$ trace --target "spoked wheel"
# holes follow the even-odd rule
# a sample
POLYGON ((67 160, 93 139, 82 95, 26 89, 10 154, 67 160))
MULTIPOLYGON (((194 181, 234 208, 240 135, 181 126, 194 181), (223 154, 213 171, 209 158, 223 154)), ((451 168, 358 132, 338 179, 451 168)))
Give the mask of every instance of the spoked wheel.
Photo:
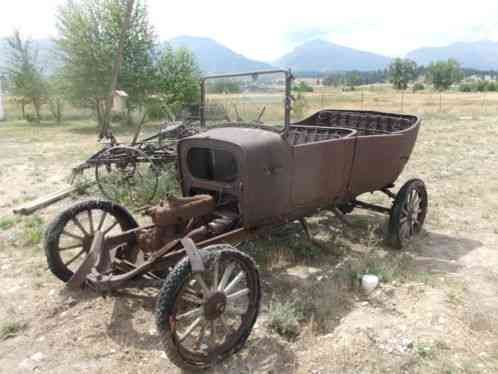
POLYGON ((391 244, 396 248, 400 249, 408 243, 414 235, 418 234, 421 230, 426 216, 428 204, 428 195, 424 183, 419 179, 413 179, 406 182, 402 187, 398 193, 391 209, 389 227, 389 232, 391 244))
POLYGON ((205 265, 205 272, 193 274, 188 258, 183 259, 169 275, 159 294, 156 310, 156 323, 164 345, 165 351, 172 362, 184 369, 191 370, 207 368, 226 358, 240 349, 248 337, 256 320, 259 310, 261 296, 258 271, 252 259, 247 255, 229 246, 213 246, 200 251, 205 265))
POLYGON ((127 203, 131 203, 136 206, 142 206, 148 204, 154 197, 158 188, 159 169, 152 161, 145 152, 135 148, 123 146, 117 146, 109 149, 100 155, 96 162, 95 174, 97 183, 100 190, 105 197, 116 202, 127 203))
MULTIPOLYGON (((45 236, 45 249, 48 265, 52 273, 62 281, 67 282, 82 263, 90 249, 96 229, 102 231, 105 236, 114 235, 138 227, 137 223, 127 210, 120 206, 108 201, 91 200, 78 203, 63 212, 48 226, 45 236)), ((133 242, 120 249, 119 256, 133 261, 133 242)))

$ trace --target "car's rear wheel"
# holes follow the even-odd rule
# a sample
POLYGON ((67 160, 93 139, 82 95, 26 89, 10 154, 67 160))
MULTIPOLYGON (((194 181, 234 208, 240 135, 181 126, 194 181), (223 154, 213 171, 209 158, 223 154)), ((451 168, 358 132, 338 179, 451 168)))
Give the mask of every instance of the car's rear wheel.
POLYGON ((398 193, 391 209, 389 224, 389 241, 392 246, 398 249, 402 248, 408 244, 414 236, 420 233, 426 217, 428 205, 428 195, 425 185, 421 179, 411 179, 404 184, 398 193))

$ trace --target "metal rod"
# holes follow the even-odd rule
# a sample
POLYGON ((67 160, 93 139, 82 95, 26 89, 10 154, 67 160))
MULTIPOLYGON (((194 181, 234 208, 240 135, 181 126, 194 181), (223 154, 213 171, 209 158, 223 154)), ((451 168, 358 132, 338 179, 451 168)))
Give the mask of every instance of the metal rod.
POLYGON ((356 200, 354 200, 353 203, 355 206, 356 207, 381 213, 385 213, 389 214, 390 213, 390 209, 385 207, 367 203, 356 200))
POLYGON ((246 76, 265 74, 271 74, 282 73, 287 75, 291 74, 289 70, 281 69, 275 69, 271 70, 262 70, 256 71, 244 72, 225 74, 211 75, 205 76, 201 78, 201 81, 210 80, 208 79, 228 78, 246 76))

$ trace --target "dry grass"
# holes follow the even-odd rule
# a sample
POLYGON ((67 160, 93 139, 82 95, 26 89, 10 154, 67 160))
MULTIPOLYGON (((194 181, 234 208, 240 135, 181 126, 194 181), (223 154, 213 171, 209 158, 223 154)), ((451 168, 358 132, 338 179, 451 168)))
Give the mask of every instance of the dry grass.
MULTIPOLYGON (((498 259, 495 248, 498 244, 498 192, 496 140, 498 136, 498 95, 487 93, 484 111, 481 94, 448 93, 443 96, 443 110, 441 114, 436 93, 406 93, 404 112, 423 113, 424 121, 415 150, 396 187, 414 176, 424 179, 429 192, 430 206, 424 233, 403 253, 386 248, 381 239, 386 217, 361 211, 353 212, 354 229, 343 228, 332 215, 324 213, 309 219, 312 231, 325 244, 320 249, 307 242, 299 225, 291 224, 243 247, 260 263, 264 293, 263 312, 256 329, 245 349, 214 372, 376 373, 494 373, 498 371, 498 298, 498 259), (291 301, 298 324, 297 336, 290 342, 267 330, 268 308, 272 302, 282 305, 291 301), (358 291, 355 275, 372 271, 383 278, 380 288, 367 298, 358 291)), ((47 122, 37 125, 14 121, 0 124, 0 266, 2 277, 0 320, 28 323, 22 333, 0 343, 0 367, 8 373, 23 372, 19 364, 40 351, 46 357, 35 365, 43 372, 62 373, 69 371, 99 373, 178 372, 163 356, 153 323, 154 292, 123 293, 104 299, 90 292, 68 293, 57 280, 48 273, 42 251, 26 231, 29 226, 35 231, 49 221, 71 201, 61 202, 41 212, 36 222, 14 219, 10 210, 16 204, 62 187, 70 167, 96 150, 94 126, 91 122, 75 121, 59 126, 47 122)), ((360 108, 361 91, 349 92, 321 92, 306 96, 308 113, 322 107, 360 108)), ((364 109, 400 111, 399 95, 384 87, 364 89, 364 109)), ((131 137, 131 130, 117 128, 119 138, 131 137)), ((388 204, 384 196, 366 196, 371 201, 388 204)), ((6 324, 5 331, 20 330, 6 324)))

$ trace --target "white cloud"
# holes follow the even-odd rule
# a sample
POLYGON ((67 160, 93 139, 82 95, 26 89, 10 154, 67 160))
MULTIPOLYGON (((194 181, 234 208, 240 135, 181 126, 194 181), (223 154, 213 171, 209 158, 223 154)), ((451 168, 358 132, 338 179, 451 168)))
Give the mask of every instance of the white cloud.
MULTIPOLYGON (((318 36, 336 43, 392 56, 403 55, 410 50, 421 46, 442 45, 453 42, 486 39, 498 40, 498 25, 496 19, 498 4, 496 0, 453 1, 449 0, 419 0, 414 2, 386 0, 368 1, 327 1, 309 0, 294 5, 288 1, 254 0, 250 2, 233 0, 199 1, 185 0, 177 1, 149 0, 150 19, 162 40, 179 35, 193 35, 210 37, 249 57, 264 60, 272 60, 306 39, 318 36)), ((0 11, 0 37, 9 34, 14 27, 20 27, 23 32, 35 37, 55 36, 55 10, 62 0, 29 1, 25 0, 2 0, 0 11)))

